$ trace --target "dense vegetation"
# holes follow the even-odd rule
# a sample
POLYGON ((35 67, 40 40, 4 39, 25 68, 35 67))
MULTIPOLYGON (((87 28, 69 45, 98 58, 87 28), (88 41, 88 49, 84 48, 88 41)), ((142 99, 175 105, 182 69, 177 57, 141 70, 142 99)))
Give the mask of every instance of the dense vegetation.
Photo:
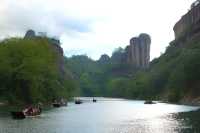
POLYGON ((200 43, 199 41, 191 40, 185 44, 181 44, 178 42, 172 42, 168 48, 167 47, 166 52, 157 59, 153 60, 151 63, 151 67, 149 71, 145 72, 138 73, 138 76, 136 76, 132 83, 132 90, 139 89, 142 93, 139 94, 139 96, 143 96, 147 97, 147 96, 164 98, 169 101, 176 102, 184 98, 195 98, 199 96, 200 96, 200 83, 200 61, 199 63, 200 57, 200 43))
POLYGON ((122 56, 123 49, 119 48, 113 52, 113 53, 111 58, 106 55, 102 55, 102 57, 97 61, 95 61, 91 59, 87 56, 85 55, 81 55, 73 56, 70 58, 66 58, 65 61, 65 65, 67 69, 68 67, 73 74, 77 82, 80 89, 80 95, 85 96, 103 96, 122 97, 126 94, 124 94, 124 89, 127 85, 123 83, 128 80, 136 71, 137 70, 133 67, 129 65, 122 62, 122 56), (120 84, 119 86, 117 85, 120 84), (122 88, 119 87, 121 86, 122 88))
POLYGON ((101 96, 116 97, 138 99, 160 99, 168 100, 172 102, 176 102, 182 99, 198 98, 200 95, 200 41, 191 40, 186 43, 182 43, 178 41, 172 42, 167 48, 165 53, 158 58, 152 61, 148 70, 143 70, 137 69, 133 66, 124 62, 123 54, 124 50, 121 48, 116 49, 113 53, 111 57, 104 55, 96 62, 85 55, 73 56, 69 58, 65 58, 65 63, 66 72, 60 72, 58 61, 60 57, 58 53, 53 49, 52 45, 47 38, 19 39, 13 38, 15 39, 8 39, 0 42, 0 100, 4 100, 15 103, 23 103, 21 102, 34 103, 40 101, 45 102, 57 98, 65 97, 67 98, 75 94, 75 90, 79 90, 80 96, 101 96), (73 74, 73 80, 70 75, 73 74))
POLYGON ((9 39, 0 42, 0 82, 1 80, 0 87, 0 100, 4 100, 8 101, 12 103, 34 103, 39 101, 44 102, 50 101, 55 98, 64 97, 69 97, 73 92, 74 84, 72 80, 68 78, 70 76, 65 75, 65 78, 61 77, 59 73, 58 65, 56 60, 58 59, 58 54, 52 49, 51 45, 48 40, 44 38, 26 39, 20 39, 15 38, 9 39))
POLYGON ((158 58, 152 61, 148 70, 142 70, 138 71, 132 66, 122 63, 120 63, 116 60, 120 60, 120 51, 122 50, 115 51, 109 61, 105 62, 97 61, 92 60, 86 56, 74 56, 71 58, 66 59, 66 66, 68 66, 76 76, 79 82, 79 85, 82 92, 82 95, 87 96, 97 96, 95 95, 118 97, 130 98, 139 99, 159 99, 168 100, 172 102, 176 102, 184 98, 194 98, 200 96, 200 42, 192 40, 185 44, 179 45, 179 42, 172 42, 167 48, 165 53, 158 58))

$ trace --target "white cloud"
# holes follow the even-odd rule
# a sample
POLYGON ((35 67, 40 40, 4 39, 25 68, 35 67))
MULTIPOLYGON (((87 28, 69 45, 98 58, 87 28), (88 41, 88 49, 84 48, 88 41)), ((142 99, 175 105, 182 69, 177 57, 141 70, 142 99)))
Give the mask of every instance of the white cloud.
POLYGON ((86 54, 95 59, 99 58, 100 54, 106 53, 110 55, 115 48, 120 46, 124 47, 129 44, 129 39, 134 36, 137 36, 143 32, 150 34, 152 38, 151 58, 158 57, 168 44, 174 38, 173 27, 183 14, 187 12, 193 0, 166 0, 168 1, 160 0, 155 0, 151 1, 143 0, 55 0, 57 1, 49 0, 0 0, 0 13, 1 17, 0 22, 0 38, 8 36, 15 36, 17 35, 22 36, 27 29, 31 28, 37 31, 45 31, 52 35, 60 36, 66 55, 77 54, 86 54))

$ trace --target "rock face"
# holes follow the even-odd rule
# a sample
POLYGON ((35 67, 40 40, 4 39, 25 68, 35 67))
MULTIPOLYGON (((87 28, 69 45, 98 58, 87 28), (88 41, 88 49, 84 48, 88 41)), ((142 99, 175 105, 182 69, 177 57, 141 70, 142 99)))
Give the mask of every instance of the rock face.
POLYGON ((182 38, 180 37, 185 38, 189 38, 195 34, 200 33, 200 4, 199 0, 197 0, 197 1, 193 3, 190 10, 183 16, 182 17, 175 25, 173 29, 174 29, 175 37, 176 40, 182 38))
POLYGON ((144 33, 142 34, 140 34, 139 37, 133 37, 130 41, 130 45, 126 47, 125 52, 126 50, 126 55, 127 63, 130 64, 134 65, 135 67, 145 69, 149 67, 150 57, 150 49, 151 39, 149 35, 144 33))
POLYGON ((36 37, 35 33, 36 32, 32 30, 28 30, 25 35, 24 38, 26 39, 30 39, 36 37))
POLYGON ((64 62, 64 58, 63 53, 64 55, 62 47, 60 45, 60 41, 56 39, 52 38, 49 38, 49 43, 52 44, 51 46, 53 50, 54 50, 57 55, 57 62, 60 74, 62 77, 63 79, 65 74, 64 62))
POLYGON ((104 64, 109 63, 110 59, 110 57, 106 54, 102 54, 104 55, 101 55, 100 59, 98 61, 99 63, 104 64))
POLYGON ((143 33, 138 36, 140 37, 133 37, 130 41, 130 43, 125 49, 121 48, 122 47, 116 49, 116 51, 114 51, 110 59, 109 56, 104 54, 104 55, 100 56, 102 57, 98 60, 99 63, 103 63, 103 64, 107 63, 116 64, 122 65, 123 64, 127 65, 127 64, 133 68, 142 69, 146 69, 149 67, 150 57, 150 52, 151 38, 148 34, 144 33, 143 33))

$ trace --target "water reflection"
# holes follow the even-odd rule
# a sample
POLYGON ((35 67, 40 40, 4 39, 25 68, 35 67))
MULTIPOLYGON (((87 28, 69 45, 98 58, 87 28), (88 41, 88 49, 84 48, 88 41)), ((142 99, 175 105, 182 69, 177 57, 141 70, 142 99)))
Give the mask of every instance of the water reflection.
POLYGON ((0 133, 58 133, 180 133, 192 128, 191 127, 190 124, 188 124, 185 116, 177 115, 178 112, 186 112, 199 109, 197 107, 193 107, 167 104, 161 103, 150 105, 144 105, 143 102, 145 101, 131 101, 125 100, 121 101, 117 100, 108 100, 104 101, 98 101, 97 103, 93 103, 90 101, 84 103, 80 105, 75 105, 71 102, 68 107, 53 109, 46 111, 40 117, 34 118, 29 118, 21 121, 13 120, 8 116, 0 117, 0 133))

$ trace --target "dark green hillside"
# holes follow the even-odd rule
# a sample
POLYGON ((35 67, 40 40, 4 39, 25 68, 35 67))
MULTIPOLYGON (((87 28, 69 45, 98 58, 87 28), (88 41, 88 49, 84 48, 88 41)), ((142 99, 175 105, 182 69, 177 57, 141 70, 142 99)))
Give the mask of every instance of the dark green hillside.
POLYGON ((133 67, 125 63, 121 62, 122 57, 120 56, 121 54, 121 48, 120 51, 116 49, 111 58, 109 58, 106 54, 106 58, 105 60, 103 59, 105 55, 97 61, 95 61, 91 59, 85 55, 72 56, 71 58, 66 58, 65 61, 65 67, 69 69, 72 73, 78 84, 80 89, 80 95, 83 96, 102 96, 117 97, 121 97, 125 96, 124 91, 123 91, 127 85, 123 85, 123 88, 119 88, 121 87, 116 85, 121 84, 117 82, 123 82, 128 80, 135 73, 136 69, 133 67))
POLYGON ((103 92, 103 86, 102 82, 104 82, 105 78, 103 78, 103 73, 101 67, 99 67, 97 63, 88 57, 84 55, 80 55, 78 56, 74 56, 70 58, 66 58, 65 61, 65 67, 68 68, 69 68, 77 82, 78 85, 80 89, 80 94, 83 96, 101 96, 103 92))
POLYGON ((52 49, 51 45, 48 40, 43 38, 25 39, 18 39, 14 38, 5 40, 0 43, 0 82, 1 80, 0 87, 0 96, 2 100, 6 100, 13 103, 24 103, 22 102, 30 103, 34 103, 40 101, 44 102, 52 100, 53 98, 64 97, 68 97, 71 95, 74 88, 74 84, 71 79, 65 80, 60 76, 57 61, 58 57, 58 53, 52 49))
POLYGON ((66 60, 66 64, 71 70, 79 81, 79 86, 83 96, 94 96, 99 95, 103 96, 120 97, 138 99, 157 99, 168 100, 172 102, 176 102, 182 99, 186 100, 198 98, 200 95, 200 41, 191 40, 185 44, 179 45, 178 41, 175 41, 170 44, 166 50, 166 52, 156 59, 152 61, 148 70, 139 71, 135 69, 129 65, 124 63, 116 63, 117 61, 113 63, 111 58, 109 62, 103 63, 89 59, 87 56, 75 56, 66 60))
POLYGON ((187 42, 184 46, 177 46, 177 42, 172 42, 167 49, 165 53, 158 58, 153 60, 151 63, 150 71, 149 69, 147 72, 139 72, 138 75, 131 80, 131 86, 130 86, 132 93, 133 97, 146 98, 158 98, 168 100, 174 102, 176 102, 182 99, 192 99, 200 97, 200 61, 199 63, 200 57, 200 42, 195 40, 187 42))

